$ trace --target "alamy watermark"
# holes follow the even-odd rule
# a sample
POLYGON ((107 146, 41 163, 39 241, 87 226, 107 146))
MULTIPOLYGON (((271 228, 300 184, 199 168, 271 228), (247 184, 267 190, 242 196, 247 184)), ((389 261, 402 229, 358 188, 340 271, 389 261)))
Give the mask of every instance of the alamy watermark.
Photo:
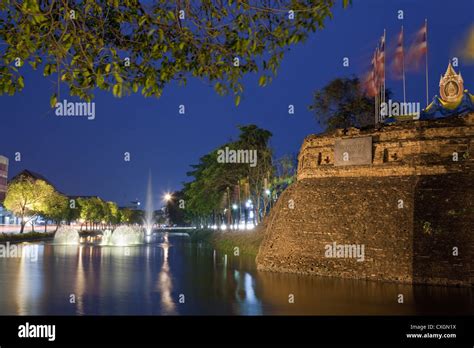
POLYGON ((380 116, 382 120, 390 117, 401 116, 412 116, 416 120, 420 118, 420 102, 399 102, 393 101, 389 98, 388 103, 386 102, 381 103, 380 108, 380 116))
POLYGON ((325 244, 325 257, 330 258, 356 258, 358 262, 363 262, 365 259, 365 244, 337 244, 335 241, 331 244, 325 244))
POLYGON ((18 327, 18 338, 46 338, 49 342, 55 341, 56 335, 56 325, 45 325, 31 324, 27 321, 25 324, 18 327))
POLYGON ((34 244, 10 244, 10 242, 6 242, 5 244, 0 244, 0 258, 28 258, 35 263, 38 259, 38 245, 34 244))
POLYGON ((225 147, 225 149, 220 149, 217 151, 218 157, 217 159, 218 163, 246 163, 250 165, 250 167, 255 167, 257 164, 257 150, 251 150, 249 149, 245 150, 241 149, 237 150, 231 149, 229 147, 225 147))
POLYGON ((62 103, 59 102, 55 104, 55 114, 58 116, 72 116, 87 117, 88 120, 95 120, 95 102, 68 102, 65 98, 62 103))

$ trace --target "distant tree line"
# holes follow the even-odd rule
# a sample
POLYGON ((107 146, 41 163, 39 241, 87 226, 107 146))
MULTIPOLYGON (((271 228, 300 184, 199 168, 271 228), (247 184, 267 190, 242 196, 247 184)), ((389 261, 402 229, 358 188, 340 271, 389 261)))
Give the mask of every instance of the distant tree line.
POLYGON ((42 217, 45 221, 45 232, 47 228, 48 221, 53 221, 56 225, 56 230, 62 223, 69 224, 74 221, 79 221, 81 224, 81 228, 92 229, 111 227, 120 224, 128 224, 141 223, 143 212, 127 208, 119 209, 116 203, 109 201, 105 201, 98 197, 88 197, 70 198, 56 191, 53 186, 43 180, 34 178, 27 176, 21 176, 9 183, 4 203, 5 208, 11 212, 20 219, 20 233, 23 233, 26 224, 30 223, 34 231, 34 222, 37 217, 42 217))

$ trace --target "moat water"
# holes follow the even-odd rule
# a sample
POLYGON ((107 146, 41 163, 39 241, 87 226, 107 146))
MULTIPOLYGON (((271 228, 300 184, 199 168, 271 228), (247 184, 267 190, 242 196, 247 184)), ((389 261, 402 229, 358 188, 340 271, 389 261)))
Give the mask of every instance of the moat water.
POLYGON ((36 257, 0 258, 0 315, 218 315, 354 315, 473 314, 473 291, 468 288, 429 286, 415 286, 390 283, 260 272, 255 269, 254 257, 224 255, 201 243, 192 243, 184 234, 160 233, 146 244, 125 247, 119 246, 103 246, 91 243, 76 245, 56 245, 50 242, 36 243, 38 253, 36 257), (398 303, 398 294, 404 294, 404 304, 398 303))

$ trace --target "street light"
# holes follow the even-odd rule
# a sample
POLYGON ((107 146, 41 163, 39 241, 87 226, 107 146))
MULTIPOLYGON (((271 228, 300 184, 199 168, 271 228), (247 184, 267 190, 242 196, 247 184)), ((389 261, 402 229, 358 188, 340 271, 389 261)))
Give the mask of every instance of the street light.
POLYGON ((238 205, 237 204, 233 204, 232 206, 233 210, 237 210, 238 209, 238 205))
POLYGON ((168 202, 169 201, 172 199, 172 195, 170 193, 166 193, 163 198, 164 198, 164 200, 168 202))

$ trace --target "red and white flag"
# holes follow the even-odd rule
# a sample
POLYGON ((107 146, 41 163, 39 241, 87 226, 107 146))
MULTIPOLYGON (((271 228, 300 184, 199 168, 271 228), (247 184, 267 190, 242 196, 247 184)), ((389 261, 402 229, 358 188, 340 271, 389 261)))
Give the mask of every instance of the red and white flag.
POLYGON ((385 72, 384 74, 385 68, 385 36, 381 37, 380 45, 377 49, 376 53, 377 55, 376 61, 377 65, 377 72, 378 82, 382 83, 383 85, 385 78, 385 72))
POLYGON ((414 70, 418 70, 420 68, 421 64, 420 64, 422 59, 427 53, 427 24, 426 22, 416 35, 414 42, 411 46, 408 53, 407 58, 407 65, 410 69, 414 70))
POLYGON ((396 79, 400 79, 403 77, 404 63, 404 56, 403 39, 404 41, 403 26, 398 36, 397 42, 397 46, 395 50, 393 63, 392 64, 392 69, 393 77, 396 79))
POLYGON ((378 92, 379 81, 378 72, 378 65, 377 61, 378 61, 379 54, 378 47, 374 53, 371 63, 372 65, 372 70, 367 73, 364 79, 363 84, 364 90, 367 96, 372 97, 374 97, 378 92))
POLYGON ((375 72, 371 71, 366 74, 363 84, 363 87, 366 95, 370 97, 374 97, 377 93, 377 89, 375 84, 374 73, 375 72))

